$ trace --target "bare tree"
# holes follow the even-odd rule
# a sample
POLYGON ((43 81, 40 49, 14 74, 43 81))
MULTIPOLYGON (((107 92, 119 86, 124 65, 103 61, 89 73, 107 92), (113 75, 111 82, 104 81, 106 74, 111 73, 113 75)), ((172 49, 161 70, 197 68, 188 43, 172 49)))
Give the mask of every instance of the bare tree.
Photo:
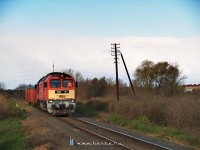
POLYGON ((5 90, 6 89, 6 85, 2 82, 0 82, 0 90, 5 90))
POLYGON ((24 84, 20 84, 14 89, 17 90, 24 90, 28 88, 33 88, 34 86, 35 85, 27 84, 29 85, 22 83, 24 84))
POLYGON ((80 82, 84 81, 84 79, 81 73, 78 71, 75 72, 73 69, 69 68, 70 69, 64 69, 63 72, 68 74, 72 76, 74 78, 76 78, 74 79, 78 82, 80 82))

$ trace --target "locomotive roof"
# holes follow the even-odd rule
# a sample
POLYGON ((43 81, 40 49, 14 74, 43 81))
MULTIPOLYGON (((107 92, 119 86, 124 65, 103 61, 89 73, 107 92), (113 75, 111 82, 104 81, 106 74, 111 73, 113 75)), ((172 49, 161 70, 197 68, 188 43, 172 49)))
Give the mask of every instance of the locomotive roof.
POLYGON ((57 76, 64 75, 66 77, 72 77, 72 76, 63 72, 64 73, 60 72, 52 72, 48 74, 45 76, 53 75, 57 76))
POLYGON ((51 75, 52 76, 59 76, 63 75, 65 77, 73 77, 70 75, 65 73, 59 72, 52 72, 48 74, 47 75, 42 77, 38 82, 38 83, 41 82, 45 81, 46 78, 51 75))

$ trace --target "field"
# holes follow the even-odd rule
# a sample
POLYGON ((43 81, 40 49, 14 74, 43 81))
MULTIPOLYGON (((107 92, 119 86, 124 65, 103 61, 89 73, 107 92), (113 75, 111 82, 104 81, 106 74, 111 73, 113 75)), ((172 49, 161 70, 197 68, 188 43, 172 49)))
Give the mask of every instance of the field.
POLYGON ((18 106, 16 106, 15 102, 12 101, 7 99, 1 94, 0 97, 0 149, 14 149, 19 150, 24 149, 25 143, 25 136, 24 129, 21 123, 21 119, 22 121, 25 117, 25 111, 18 106))
POLYGON ((121 97, 119 101, 113 96, 95 98, 79 103, 77 110, 78 113, 98 118, 100 120, 104 121, 109 122, 116 125, 123 126, 130 129, 149 134, 149 135, 159 137, 173 142, 186 144, 187 145, 198 147, 200 148, 200 108, 199 110, 200 104, 199 97, 198 95, 186 94, 188 95, 183 95, 168 97, 154 97, 148 98, 142 97, 135 99, 130 99, 130 97, 121 97))
MULTIPOLYGON (((198 149, 200 148, 200 108, 199 93, 183 93, 171 96, 151 96, 143 94, 137 97, 137 99, 128 94, 120 97, 119 102, 114 95, 105 94, 104 96, 98 97, 93 97, 89 99, 85 100, 80 99, 78 100, 76 113, 86 116, 96 118, 101 121, 108 122, 115 125, 122 126, 126 128, 147 134, 154 137, 158 137, 169 141, 194 147, 198 149)), ((16 107, 16 105, 13 101, 7 100, 1 94, 0 99, 0 107, 1 129, 2 135, 1 139, 7 139, 2 141, 1 142, 1 147, 6 146, 3 144, 12 140, 8 138, 10 134, 14 132, 19 140, 17 145, 21 145, 22 148, 24 143, 23 128, 20 124, 20 120, 24 118, 24 110, 19 107, 16 107), (10 126, 14 130, 9 130, 9 126, 7 124, 12 125, 10 126), (8 130, 11 132, 9 134, 8 130)))

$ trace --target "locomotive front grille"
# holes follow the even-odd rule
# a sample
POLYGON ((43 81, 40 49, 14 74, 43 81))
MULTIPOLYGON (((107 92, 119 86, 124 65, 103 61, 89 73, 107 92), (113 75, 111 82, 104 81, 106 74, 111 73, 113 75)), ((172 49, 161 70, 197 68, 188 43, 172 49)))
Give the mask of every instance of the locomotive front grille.
POLYGON ((64 95, 59 95, 59 98, 66 98, 66 96, 64 95))

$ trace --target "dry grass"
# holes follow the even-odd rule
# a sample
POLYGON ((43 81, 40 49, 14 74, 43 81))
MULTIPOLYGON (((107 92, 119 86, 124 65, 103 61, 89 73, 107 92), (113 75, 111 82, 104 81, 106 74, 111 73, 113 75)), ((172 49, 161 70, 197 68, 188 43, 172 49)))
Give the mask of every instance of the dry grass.
POLYGON ((5 118, 9 115, 9 110, 6 102, 6 98, 1 94, 0 95, 0 120, 4 119, 5 118))
POLYGON ((153 122, 160 125, 164 125, 170 127, 183 130, 194 135, 199 136, 200 134, 200 100, 199 96, 191 95, 185 95, 170 97, 153 97, 149 98, 142 96, 144 97, 139 98, 136 100, 130 99, 130 97, 121 97, 119 101, 117 101, 115 97, 112 95, 113 96, 108 96, 104 98, 94 98, 87 102, 91 106, 97 110, 100 110, 108 112, 109 114, 113 114, 129 119, 137 119, 142 116, 146 116, 153 122))
POLYGON ((188 95, 186 96, 174 97, 167 100, 168 110, 167 120, 168 126, 174 127, 178 128, 183 129, 199 136, 200 134, 200 99, 197 97, 193 95, 188 95))
POLYGON ((8 99, 0 93, 0 120, 10 117, 23 117, 21 118, 25 117, 25 110, 20 107, 21 106, 15 105, 17 104, 13 101, 8 99))

